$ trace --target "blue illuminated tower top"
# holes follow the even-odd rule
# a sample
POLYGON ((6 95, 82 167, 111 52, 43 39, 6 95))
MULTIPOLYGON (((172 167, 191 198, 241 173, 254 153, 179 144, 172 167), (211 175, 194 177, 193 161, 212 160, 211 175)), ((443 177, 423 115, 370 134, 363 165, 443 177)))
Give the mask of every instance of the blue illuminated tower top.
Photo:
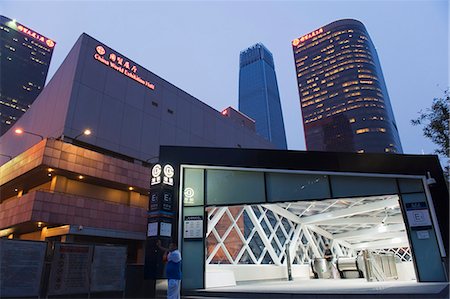
POLYGON ((260 42, 250 47, 240 53, 239 93, 239 110, 253 119, 256 123, 256 130, 258 134, 264 137, 281 149, 287 149, 286 137, 278 87, 272 53, 260 42))

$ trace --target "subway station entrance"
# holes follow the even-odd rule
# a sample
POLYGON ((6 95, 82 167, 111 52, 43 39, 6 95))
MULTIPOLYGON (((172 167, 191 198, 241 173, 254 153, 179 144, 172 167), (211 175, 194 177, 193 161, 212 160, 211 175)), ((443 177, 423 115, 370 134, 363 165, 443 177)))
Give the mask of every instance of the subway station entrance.
POLYGON ((176 171, 175 181, 179 182, 176 196, 179 203, 178 236, 183 258, 183 290, 237 290, 251 286, 255 288, 277 288, 280 284, 320 291, 331 286, 338 288, 361 289, 382 284, 412 285, 422 282, 447 282, 445 235, 440 230, 449 228, 439 224, 437 209, 442 209, 442 202, 437 203, 430 190, 441 178, 430 180, 432 174, 438 176, 430 157, 422 161, 420 156, 414 156, 417 165, 423 163, 430 171, 408 170, 402 155, 366 155, 331 153, 314 153, 282 151, 161 147, 161 155, 176 171), (174 154, 182 152, 181 157, 174 154))
POLYGON ((247 205, 206 208, 207 214, 205 287, 207 288, 283 280, 336 279, 364 279, 371 281, 415 281, 416 277, 406 229, 396 195, 379 196, 317 201, 304 201, 258 205, 247 205), (333 257, 328 260, 324 258, 327 245, 333 257))

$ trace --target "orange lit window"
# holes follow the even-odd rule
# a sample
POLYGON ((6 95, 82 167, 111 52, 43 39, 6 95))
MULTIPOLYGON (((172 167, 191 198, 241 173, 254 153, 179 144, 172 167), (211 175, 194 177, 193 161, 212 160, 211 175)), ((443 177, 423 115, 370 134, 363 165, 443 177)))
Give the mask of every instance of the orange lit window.
POLYGON ((364 129, 360 129, 356 130, 356 134, 362 134, 370 131, 369 128, 362 128, 364 129))

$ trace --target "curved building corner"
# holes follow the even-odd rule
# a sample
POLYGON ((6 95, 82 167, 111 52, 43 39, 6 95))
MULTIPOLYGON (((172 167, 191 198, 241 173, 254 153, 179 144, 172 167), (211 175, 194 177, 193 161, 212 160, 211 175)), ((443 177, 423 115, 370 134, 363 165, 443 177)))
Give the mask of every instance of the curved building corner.
POLYGON ((345 19, 336 21, 319 28, 292 41, 305 135, 307 150, 326 151, 362 152, 383 153, 403 153, 402 148, 388 93, 375 47, 365 27, 361 22, 351 19, 345 19))

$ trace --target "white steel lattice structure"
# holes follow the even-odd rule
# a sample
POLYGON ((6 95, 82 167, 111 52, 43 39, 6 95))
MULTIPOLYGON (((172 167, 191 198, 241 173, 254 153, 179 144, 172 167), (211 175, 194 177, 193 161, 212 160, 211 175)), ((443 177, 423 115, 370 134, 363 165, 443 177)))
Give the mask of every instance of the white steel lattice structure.
POLYGON ((407 262, 412 261, 412 257, 411 252, 409 247, 402 247, 400 248, 395 248, 381 249, 375 250, 375 253, 379 254, 386 253, 394 253, 395 257, 399 259, 399 260, 403 262, 407 262))
POLYGON ((228 207, 213 207, 207 208, 208 216, 208 226, 206 234, 207 250, 206 264, 269 264, 282 265, 286 263, 286 249, 289 249, 292 264, 301 264, 308 263, 315 257, 324 257, 325 244, 329 244, 335 257, 342 256, 354 256, 362 249, 394 252, 401 260, 407 261, 411 260, 404 224, 398 204, 398 196, 387 196, 369 197, 348 199, 315 201, 305 201, 289 203, 256 205, 247 205, 228 207))

